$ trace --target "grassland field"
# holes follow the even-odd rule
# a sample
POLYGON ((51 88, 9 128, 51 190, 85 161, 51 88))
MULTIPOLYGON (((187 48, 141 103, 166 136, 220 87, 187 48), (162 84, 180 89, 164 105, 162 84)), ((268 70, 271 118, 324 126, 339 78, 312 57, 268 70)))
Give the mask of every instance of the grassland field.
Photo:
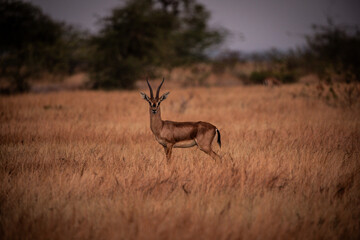
MULTIPOLYGON (((150 129, 148 104, 140 97, 139 91, 70 91, 36 94, 0 96, 0 239, 232 239, 360 239, 360 106, 357 102, 351 107, 337 107, 328 104, 314 94, 305 94, 309 88, 299 83, 272 88, 261 86, 250 86, 172 89, 168 99, 162 103, 162 119, 181 121, 209 121, 221 131, 222 149, 213 141, 213 148, 222 158, 221 162, 217 162, 196 148, 184 149, 174 149, 171 164, 167 164, 163 148, 156 141, 150 129)), ((165 82, 162 91, 167 91, 165 82)))

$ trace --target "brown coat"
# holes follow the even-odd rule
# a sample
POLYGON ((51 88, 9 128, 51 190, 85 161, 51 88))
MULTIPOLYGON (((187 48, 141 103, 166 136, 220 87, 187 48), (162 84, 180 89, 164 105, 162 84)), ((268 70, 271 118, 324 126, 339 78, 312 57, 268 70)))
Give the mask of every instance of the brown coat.
POLYGON ((168 162, 171 158, 172 148, 185 148, 197 145, 200 149, 215 159, 219 159, 219 157, 212 149, 211 144, 217 132, 218 134, 217 143, 221 146, 220 132, 215 126, 207 122, 186 122, 162 121, 161 116, 160 103, 168 97, 169 91, 160 97, 159 96, 159 91, 164 81, 164 79, 158 88, 156 97, 153 97, 152 89, 148 81, 147 81, 150 91, 150 98, 145 93, 141 93, 142 97, 149 103, 150 121, 150 127, 157 141, 164 147, 168 162))

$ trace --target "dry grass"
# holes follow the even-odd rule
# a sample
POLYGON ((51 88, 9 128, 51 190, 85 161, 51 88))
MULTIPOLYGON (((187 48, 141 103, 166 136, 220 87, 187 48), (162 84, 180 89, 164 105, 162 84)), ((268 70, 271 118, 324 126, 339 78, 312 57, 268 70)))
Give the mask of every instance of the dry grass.
POLYGON ((221 150, 214 144, 214 148, 222 157, 222 163, 216 163, 209 157, 197 149, 175 149, 173 153, 173 165, 167 165, 162 147, 156 142, 149 128, 148 104, 142 100, 137 92, 93 92, 87 91, 21 95, 1 98, 0 179, 0 239, 274 239, 360 239, 360 111, 359 104, 351 109, 342 109, 329 106, 317 98, 301 95, 302 85, 293 85, 270 89, 261 86, 247 87, 174 90, 162 106, 163 118, 181 121, 190 120, 202 120, 211 122, 221 130, 223 146, 221 150))

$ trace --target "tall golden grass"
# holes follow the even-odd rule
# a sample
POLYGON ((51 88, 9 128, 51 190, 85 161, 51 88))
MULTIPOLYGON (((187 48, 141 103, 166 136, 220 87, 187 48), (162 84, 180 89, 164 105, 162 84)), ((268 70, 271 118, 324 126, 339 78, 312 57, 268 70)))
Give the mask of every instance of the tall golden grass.
POLYGON ((0 178, 0 239, 288 239, 360 239, 360 109, 358 104, 350 108, 331 107, 315 96, 303 94, 304 87, 299 84, 270 89, 262 86, 224 88, 192 88, 172 91, 169 97, 162 105, 162 118, 180 121, 207 121, 217 126, 222 134, 222 149, 214 143, 214 150, 222 156, 222 162, 216 162, 208 156, 195 148, 174 150, 172 164, 168 165, 162 148, 155 140, 149 128, 148 104, 142 100, 137 91, 94 92, 86 91, 35 94, 1 97, 0 178))

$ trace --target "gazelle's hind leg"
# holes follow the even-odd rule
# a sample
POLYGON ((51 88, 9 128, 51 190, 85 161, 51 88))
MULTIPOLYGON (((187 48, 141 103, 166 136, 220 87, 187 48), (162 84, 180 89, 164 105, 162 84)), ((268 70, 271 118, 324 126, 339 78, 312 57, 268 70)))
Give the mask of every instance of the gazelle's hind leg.
POLYGON ((205 148, 200 148, 200 150, 201 150, 212 157, 215 161, 221 161, 221 160, 220 156, 216 153, 210 148, 211 149, 205 148))
POLYGON ((219 155, 212 150, 212 142, 215 136, 216 132, 213 130, 209 131, 208 131, 202 135, 197 137, 196 142, 200 150, 201 150, 212 157, 215 161, 220 161, 221 159, 219 155))

